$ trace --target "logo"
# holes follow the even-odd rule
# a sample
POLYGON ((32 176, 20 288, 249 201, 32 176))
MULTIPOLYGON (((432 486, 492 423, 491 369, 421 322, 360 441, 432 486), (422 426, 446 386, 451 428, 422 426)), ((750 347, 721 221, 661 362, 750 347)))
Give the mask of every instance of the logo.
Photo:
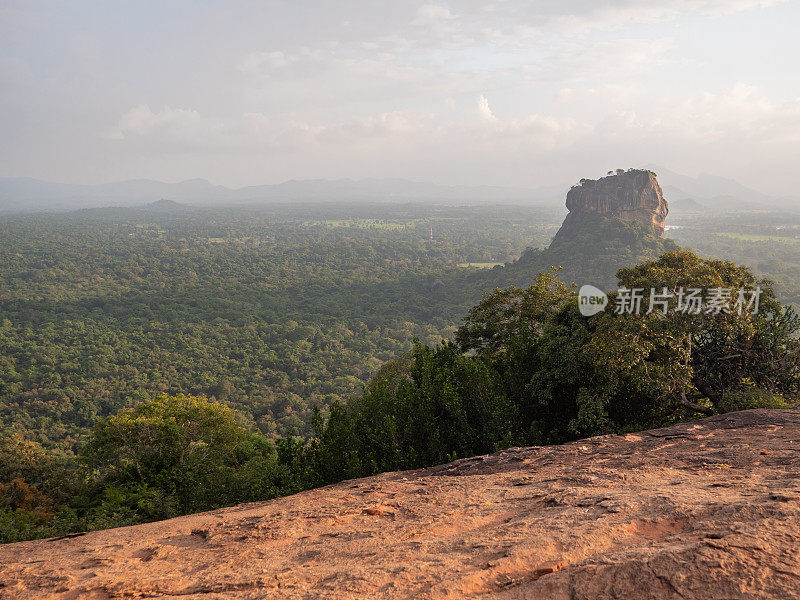
MULTIPOLYGON (((620 287, 613 296, 614 305, 613 312, 618 315, 651 314, 666 316, 670 312, 691 315, 752 314, 759 313, 760 299, 764 291, 759 285, 752 289, 684 287, 670 289, 665 286, 661 288, 652 288, 648 289, 620 287)), ((591 285, 583 285, 578 292, 578 304, 580 313, 584 316, 589 317, 604 311, 609 303, 609 297, 605 292, 591 285)))
POLYGON ((587 317, 592 316, 604 310, 608 304, 608 297, 606 293, 599 289, 591 285, 585 285, 580 288, 578 295, 578 300, 579 310, 582 315, 587 317))

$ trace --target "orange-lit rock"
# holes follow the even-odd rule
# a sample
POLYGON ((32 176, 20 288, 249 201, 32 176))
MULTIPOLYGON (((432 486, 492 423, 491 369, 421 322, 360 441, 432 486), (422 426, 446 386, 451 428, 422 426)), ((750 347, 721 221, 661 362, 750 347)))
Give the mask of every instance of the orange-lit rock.
POLYGON ((0 599, 180 598, 185 599, 460 599, 464 598, 578 600, 681 599, 688 600, 798 598, 800 577, 800 410, 746 410, 637 434, 597 437, 559 446, 519 448, 422 470, 390 473, 342 483, 267 502, 249 504, 137 526, 94 532, 66 539, 42 540, 0 546, 0 599))
POLYGON ((668 213, 668 204, 653 172, 645 170, 620 171, 615 174, 595 180, 583 179, 581 183, 571 188, 567 195, 566 202, 569 213, 555 238, 556 241, 569 239, 581 231, 587 221, 586 217, 601 216, 639 222, 651 226, 655 234, 662 236, 665 229, 665 220, 668 213))

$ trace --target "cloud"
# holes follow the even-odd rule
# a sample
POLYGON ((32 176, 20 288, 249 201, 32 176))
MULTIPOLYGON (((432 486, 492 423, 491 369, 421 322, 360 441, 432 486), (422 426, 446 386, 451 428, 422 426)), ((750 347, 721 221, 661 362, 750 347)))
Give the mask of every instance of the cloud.
POLYGON ((100 132, 100 137, 111 142, 141 147, 144 142, 151 152, 233 152, 298 150, 309 144, 328 144, 351 145, 375 138, 389 138, 436 130, 434 115, 415 111, 392 111, 325 124, 315 124, 287 116, 272 118, 260 113, 246 113, 236 118, 226 119, 202 116, 197 110, 165 107, 155 113, 148 105, 140 105, 124 113, 115 125, 100 132))
POLYGON ((579 106, 586 103, 599 104, 605 103, 610 104, 628 104, 644 93, 644 89, 641 84, 634 82, 622 82, 620 83, 599 83, 598 85, 573 87, 567 86, 558 90, 554 97, 556 102, 563 105, 571 103, 579 106))
POLYGON ((159 11, 159 25, 172 35, 149 35, 144 24, 152 22, 152 10, 137 2, 110 9, 92 0, 72 10, 40 0, 11 0, 0 13, 0 77, 0 107, 7 116, 0 151, 4 173, 57 178, 152 176, 174 169, 190 177, 210 170, 231 182, 284 176, 351 176, 406 175, 458 181, 461 176, 523 185, 535 179, 533 161, 552 162, 540 173, 546 180, 593 162, 593 156, 642 156, 642 161, 669 164, 668 156, 695 154, 703 164, 749 153, 752 161, 767 164, 797 158, 800 113, 791 62, 800 47, 789 25, 800 10, 791 6, 755 13, 782 2, 769 0, 399 0, 388 4, 353 0, 336 3, 255 3, 233 0, 224 6, 202 5, 191 28, 184 27, 186 11, 167 2, 159 11), (753 19, 724 16, 753 10, 753 19))
POLYGON ((667 54, 674 49, 674 41, 668 38, 619 38, 588 44, 570 42, 556 47, 556 51, 540 61, 533 69, 538 75, 561 81, 593 79, 604 81, 619 79, 630 79, 642 73, 664 66, 670 62, 667 54))
POLYGON ((726 91, 719 93, 706 92, 692 96, 680 104, 671 114, 672 125, 680 128, 688 139, 715 140, 735 140, 739 143, 762 141, 772 144, 779 142, 800 142, 800 98, 781 102, 771 99, 756 86, 739 82, 726 91))
POLYGON ((100 133, 100 137, 109 140, 123 140, 128 137, 145 135, 154 132, 168 135, 174 138, 193 137, 209 126, 207 123, 203 123, 198 112, 190 109, 164 107, 161 111, 153 112, 148 105, 143 104, 131 109, 121 116, 116 125, 100 133))
MULTIPOLYGON (((785 157, 796 156, 795 146, 800 140, 800 97, 780 100, 771 97, 755 86, 740 82, 720 91, 704 91, 687 94, 676 100, 648 98, 646 94, 637 102, 633 102, 630 107, 614 109, 613 97, 597 96, 599 102, 604 102, 606 110, 595 124, 594 135, 598 140, 619 140, 634 148, 640 145, 657 143, 672 148, 682 148, 687 153, 701 150, 707 154, 711 148, 721 162, 725 157, 750 153, 752 162, 757 162, 761 156, 777 158, 776 151, 785 157)), ((593 95, 587 89, 580 92, 570 91, 559 95, 569 97, 569 102, 585 101, 593 95), (584 99, 573 97, 579 93, 584 99)))
POLYGON ((492 121, 496 119, 490 108, 488 100, 484 95, 480 95, 478 99, 478 111, 481 116, 486 120, 492 121))
POLYGON ((767 8, 788 2, 788 0, 663 0, 657 3, 650 0, 563 0, 559 2, 548 0, 519 1, 509 0, 488 3, 477 0, 452 1, 446 6, 438 4, 424 4, 418 7, 407 24, 399 23, 392 33, 375 36, 385 42, 407 40, 407 44, 419 47, 438 44, 447 47, 465 47, 490 43, 498 47, 526 47, 532 42, 546 42, 556 36, 572 37, 636 24, 664 22, 687 16, 718 17, 750 10, 767 8), (429 38, 421 34, 420 27, 427 30, 429 38))
POLYGON ((324 143, 351 144, 374 138, 382 138, 403 137, 435 132, 437 126, 436 115, 414 111, 391 111, 367 117, 352 119, 339 123, 318 128, 316 136, 317 140, 324 143))
POLYGON ((146 142, 150 151, 233 152, 300 150, 307 146, 337 146, 341 152, 372 140, 406 144, 410 147, 429 144, 434 140, 455 150, 471 139, 490 145, 501 145, 514 138, 525 139, 528 148, 549 148, 579 145, 590 137, 601 140, 669 139, 678 144, 707 145, 718 143, 791 143, 800 141, 800 98, 783 102, 772 100, 753 85, 739 83, 720 93, 704 92, 691 95, 675 103, 665 100, 655 100, 630 108, 615 107, 616 101, 625 94, 636 95, 635 89, 614 87, 561 90, 559 97, 563 102, 582 101, 601 103, 599 116, 593 119, 534 112, 515 117, 501 118, 494 114, 485 95, 478 96, 475 109, 480 120, 458 118, 458 112, 437 113, 415 110, 397 110, 327 122, 313 122, 288 115, 270 117, 262 113, 245 113, 235 118, 206 117, 194 109, 165 107, 157 112, 146 105, 136 106, 123 114, 115 125, 102 131, 101 138, 120 144, 146 142))
POLYGON ((245 55, 236 66, 237 71, 249 81, 260 82, 271 85, 276 81, 306 80, 320 75, 329 70, 336 59, 336 54, 329 49, 314 49, 303 46, 298 48, 291 49, 251 52, 245 55))
POLYGON ((272 51, 270 52, 256 52, 246 55, 237 68, 244 73, 249 73, 258 71, 264 67, 271 69, 279 69, 287 66, 296 60, 296 58, 287 56, 283 51, 272 51))
POLYGON ((424 4, 417 9, 415 17, 412 23, 416 25, 432 25, 439 24, 444 21, 453 21, 456 17, 452 13, 449 8, 440 5, 430 4, 424 4))
POLYGON ((540 33, 544 31, 570 35, 632 24, 673 20, 682 16, 693 15, 714 17, 783 4, 789 0, 663 0, 657 3, 650 0, 566 0, 559 2, 542 0, 528 3, 520 2, 505 2, 500 4, 498 9, 491 12, 491 16, 505 23, 506 27, 501 29, 507 33, 520 35, 540 33))

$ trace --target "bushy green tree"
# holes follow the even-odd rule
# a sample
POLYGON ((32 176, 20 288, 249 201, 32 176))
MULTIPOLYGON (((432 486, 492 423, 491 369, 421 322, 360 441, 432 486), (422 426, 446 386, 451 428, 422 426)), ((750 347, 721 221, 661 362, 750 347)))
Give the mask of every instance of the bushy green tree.
POLYGON ((690 411, 712 414, 726 410, 725 396, 759 390, 762 398, 771 397, 769 404, 780 405, 792 401, 800 389, 800 344, 797 339, 800 321, 791 307, 784 307, 776 299, 771 282, 756 279, 748 268, 726 261, 703 259, 688 251, 677 251, 619 272, 620 284, 629 288, 645 288, 644 303, 648 305, 650 289, 671 294, 666 316, 657 311, 642 315, 630 315, 623 319, 629 336, 653 345, 652 350, 642 361, 640 377, 649 383, 663 402, 677 402, 690 411), (703 297, 723 292, 728 299, 716 309, 707 306, 701 313, 680 310, 680 292, 691 288, 700 289, 703 297), (759 289, 756 305, 752 294, 759 289))
POLYGON ((553 295, 552 284, 542 277, 527 290, 498 290, 473 310, 457 336, 464 350, 476 350, 490 358, 506 382, 506 389, 522 412, 520 422, 528 424, 532 443, 554 442, 580 436, 656 426, 696 414, 711 414, 735 407, 783 406, 796 397, 800 384, 800 346, 796 340, 800 322, 792 310, 779 305, 768 281, 757 281, 748 269, 729 262, 703 259, 687 251, 674 251, 618 273, 621 286, 643 290, 640 312, 616 312, 617 294, 612 294, 608 311, 586 318, 579 313, 574 296, 563 290, 553 295), (728 303, 719 312, 704 310, 698 313, 678 310, 679 291, 697 287, 704 298, 715 289, 727 289, 728 303), (735 307, 739 290, 749 293, 761 287, 759 311, 735 307), (651 290, 671 294, 665 315, 658 304, 649 312, 651 290), (550 307, 547 311, 531 312, 529 305, 550 307))
POLYGON ((496 289, 471 310, 456 335, 456 343, 430 348, 418 344, 409 360, 385 368, 360 397, 333 408, 310 450, 320 482, 371 474, 385 470, 435 464, 456 457, 485 452, 514 443, 555 443, 586 436, 659 426, 698 415, 759 406, 783 407, 796 398, 800 385, 800 345, 797 340, 800 322, 794 313, 777 302, 769 282, 756 280, 747 268, 727 262, 703 259, 687 251, 670 251, 659 258, 618 272, 622 286, 643 289, 640 312, 615 311, 618 296, 612 293, 608 310, 587 318, 579 312, 575 290, 562 284, 553 272, 541 274, 529 288, 496 289), (677 310, 679 289, 699 288, 703 297, 716 288, 728 289, 728 304, 717 311, 690 312, 677 310), (738 290, 750 292, 761 286, 759 312, 737 309, 738 290), (649 310, 650 289, 675 293, 667 299, 667 311, 649 310))
POLYGON ((244 426, 232 409, 203 397, 162 395, 129 410, 125 410, 97 424, 83 453, 96 486, 102 491, 100 504, 93 509, 97 518, 107 518, 110 514, 123 521, 160 518, 253 500, 267 499, 280 494, 288 483, 288 474, 278 463, 274 447, 261 435, 244 426))
POLYGON ((521 339, 531 339, 538 338, 542 335, 544 327, 566 300, 574 297, 574 290, 563 283, 558 277, 558 268, 537 275, 532 285, 523 289, 512 286, 485 294, 481 302, 471 309, 465 318, 464 323, 456 332, 455 341, 463 351, 472 351, 494 358, 506 352, 521 339))
POLYGON ((496 372, 490 362, 465 355, 453 343, 443 343, 433 349, 418 343, 413 350, 411 366, 397 365, 383 370, 370 384, 362 395, 345 404, 332 406, 328 420, 318 429, 318 437, 313 446, 314 468, 320 483, 373 474, 387 470, 411 468, 440 463, 462 457, 490 452, 514 443, 515 408, 504 393, 496 372))
POLYGON ((83 480, 74 461, 68 456, 46 451, 37 443, 16 434, 0 439, 0 543, 12 542, 37 537, 58 535, 69 532, 78 526, 77 514, 69 505, 84 493, 83 480))

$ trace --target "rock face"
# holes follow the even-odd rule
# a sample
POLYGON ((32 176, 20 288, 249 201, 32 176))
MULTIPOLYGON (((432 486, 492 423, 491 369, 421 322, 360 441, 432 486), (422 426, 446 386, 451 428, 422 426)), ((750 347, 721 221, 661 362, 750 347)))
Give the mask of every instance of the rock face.
POLYGON ((618 170, 616 174, 596 180, 583 179, 580 184, 571 188, 567 195, 566 204, 569 212, 554 241, 571 239, 596 216, 610 217, 628 221, 635 221, 651 226, 655 234, 663 237, 668 206, 654 173, 646 170, 618 170))
POLYGON ((723 415, 638 434, 599 437, 559 446, 520 448, 426 469, 353 480, 269 502, 249 504, 160 522, 56 539, 0 545, 0 598, 8 599, 184 598, 189 599, 449 599, 472 598, 574 600, 632 599, 717 599, 798 598, 800 586, 800 410, 757 410, 723 415))

